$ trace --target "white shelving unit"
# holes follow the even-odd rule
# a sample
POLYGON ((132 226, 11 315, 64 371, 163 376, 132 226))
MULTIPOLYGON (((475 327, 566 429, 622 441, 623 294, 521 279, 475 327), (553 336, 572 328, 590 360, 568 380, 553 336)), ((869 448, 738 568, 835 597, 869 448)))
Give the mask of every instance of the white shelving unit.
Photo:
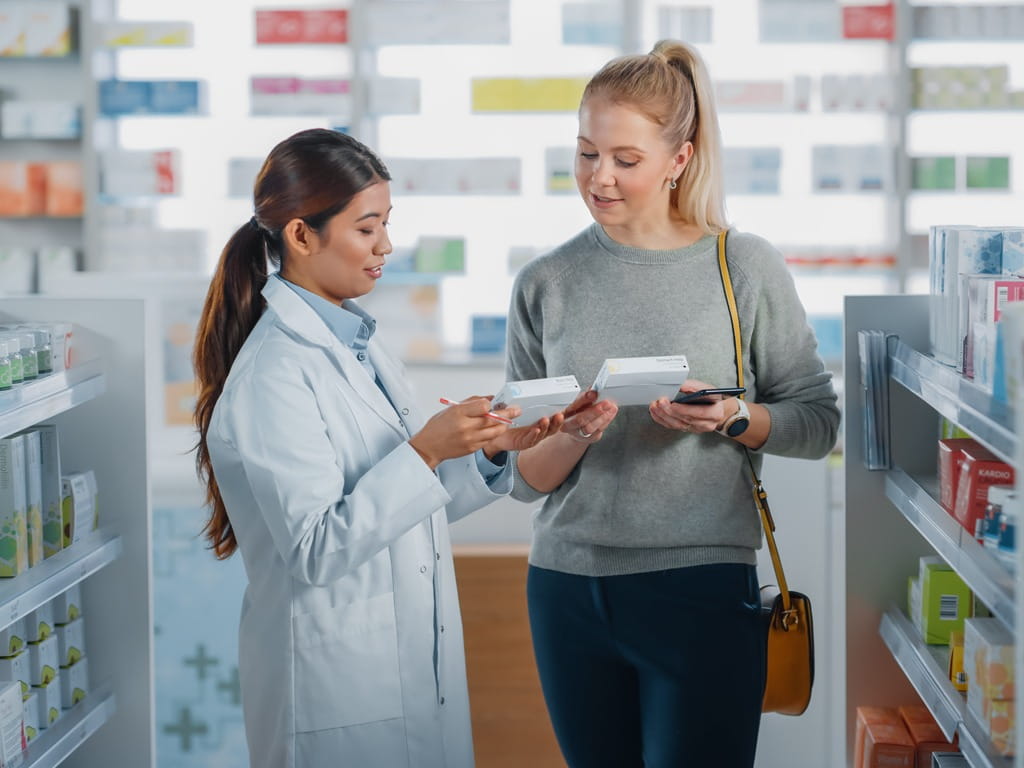
POLYGON ((833 760, 836 765, 849 763, 855 710, 858 705, 893 705, 910 701, 914 691, 928 707, 948 739, 958 735, 960 747, 972 768, 1011 768, 1015 760, 997 755, 981 725, 968 714, 963 694, 956 691, 946 676, 947 647, 926 645, 904 612, 907 577, 916 573, 918 556, 936 553, 946 560, 997 618, 1012 629, 1016 626, 1018 580, 937 504, 936 465, 939 415, 954 421, 1003 458, 1017 464, 1018 443, 1011 410, 950 369, 920 351, 928 349, 928 297, 922 296, 847 297, 845 317, 846 370, 849 381, 859 381, 858 330, 879 329, 899 336, 889 347, 890 431, 893 455, 892 470, 869 472, 863 462, 863 387, 849 387, 846 396, 846 522, 843 540, 837 539, 834 554, 845 570, 845 683, 844 706, 838 707, 847 735, 846 745, 837 745, 833 760))
POLYGON ((73 357, 85 362, 0 396, 0 435, 10 434, 43 422, 58 425, 63 472, 92 468, 98 479, 100 529, 18 577, 0 582, 0 626, 5 626, 74 585, 81 583, 91 686, 85 700, 63 713, 58 723, 42 731, 25 754, 25 765, 37 768, 56 766, 148 766, 155 765, 149 490, 146 419, 146 378, 145 331, 152 323, 146 302, 139 299, 66 299, 35 297, 3 300, 0 321, 62 320, 74 323, 73 357))

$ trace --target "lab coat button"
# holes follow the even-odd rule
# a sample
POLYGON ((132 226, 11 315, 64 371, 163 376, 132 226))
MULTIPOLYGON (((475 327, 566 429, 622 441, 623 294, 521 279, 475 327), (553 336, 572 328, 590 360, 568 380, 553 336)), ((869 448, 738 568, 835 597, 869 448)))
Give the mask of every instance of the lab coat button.
POLYGON ((365 361, 366 359, 366 354, 363 352, 359 352, 357 355, 357 359, 361 362, 365 361))
POLYGON ((401 414, 404 416, 409 414, 409 410, 408 408, 404 408, 401 410, 401 414))
POLYGON ((420 571, 422 573, 426 573, 427 569, 428 568, 424 565, 425 566, 421 566, 420 571))
POLYGON ((440 632, 442 633, 445 631, 445 627, 446 626, 442 625, 440 627, 440 632))
POLYGON ((440 704, 443 706, 445 703, 445 698, 442 696, 440 699, 440 704))
POLYGON ((435 553, 436 557, 436 561, 437 559, 439 561, 441 558, 441 556, 439 552, 437 552, 435 553))

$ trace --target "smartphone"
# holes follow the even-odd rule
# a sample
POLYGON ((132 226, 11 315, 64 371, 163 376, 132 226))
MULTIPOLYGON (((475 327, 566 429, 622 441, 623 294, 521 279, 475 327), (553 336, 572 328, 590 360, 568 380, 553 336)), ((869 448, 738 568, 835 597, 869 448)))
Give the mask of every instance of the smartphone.
POLYGON ((688 393, 680 392, 672 401, 673 403, 686 404, 707 405, 730 397, 734 397, 744 393, 747 390, 743 387, 727 387, 725 388, 710 388, 688 393))

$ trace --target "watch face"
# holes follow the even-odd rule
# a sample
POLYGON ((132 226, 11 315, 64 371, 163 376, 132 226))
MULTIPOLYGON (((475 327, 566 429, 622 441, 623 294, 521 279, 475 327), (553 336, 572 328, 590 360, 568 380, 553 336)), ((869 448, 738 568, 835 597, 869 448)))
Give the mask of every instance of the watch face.
POLYGON ((745 432, 749 425, 749 419, 747 418, 741 417, 732 422, 727 428, 726 431, 729 437, 736 437, 745 432))

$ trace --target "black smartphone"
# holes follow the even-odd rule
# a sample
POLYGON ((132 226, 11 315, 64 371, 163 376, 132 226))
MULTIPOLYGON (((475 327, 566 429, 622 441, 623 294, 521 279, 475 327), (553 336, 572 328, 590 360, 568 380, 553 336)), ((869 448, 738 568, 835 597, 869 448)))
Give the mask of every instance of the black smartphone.
POLYGON ((736 396, 745 393, 746 389, 743 387, 727 387, 725 388, 710 388, 688 393, 681 392, 671 401, 674 403, 703 405, 712 404, 717 401, 736 396))

